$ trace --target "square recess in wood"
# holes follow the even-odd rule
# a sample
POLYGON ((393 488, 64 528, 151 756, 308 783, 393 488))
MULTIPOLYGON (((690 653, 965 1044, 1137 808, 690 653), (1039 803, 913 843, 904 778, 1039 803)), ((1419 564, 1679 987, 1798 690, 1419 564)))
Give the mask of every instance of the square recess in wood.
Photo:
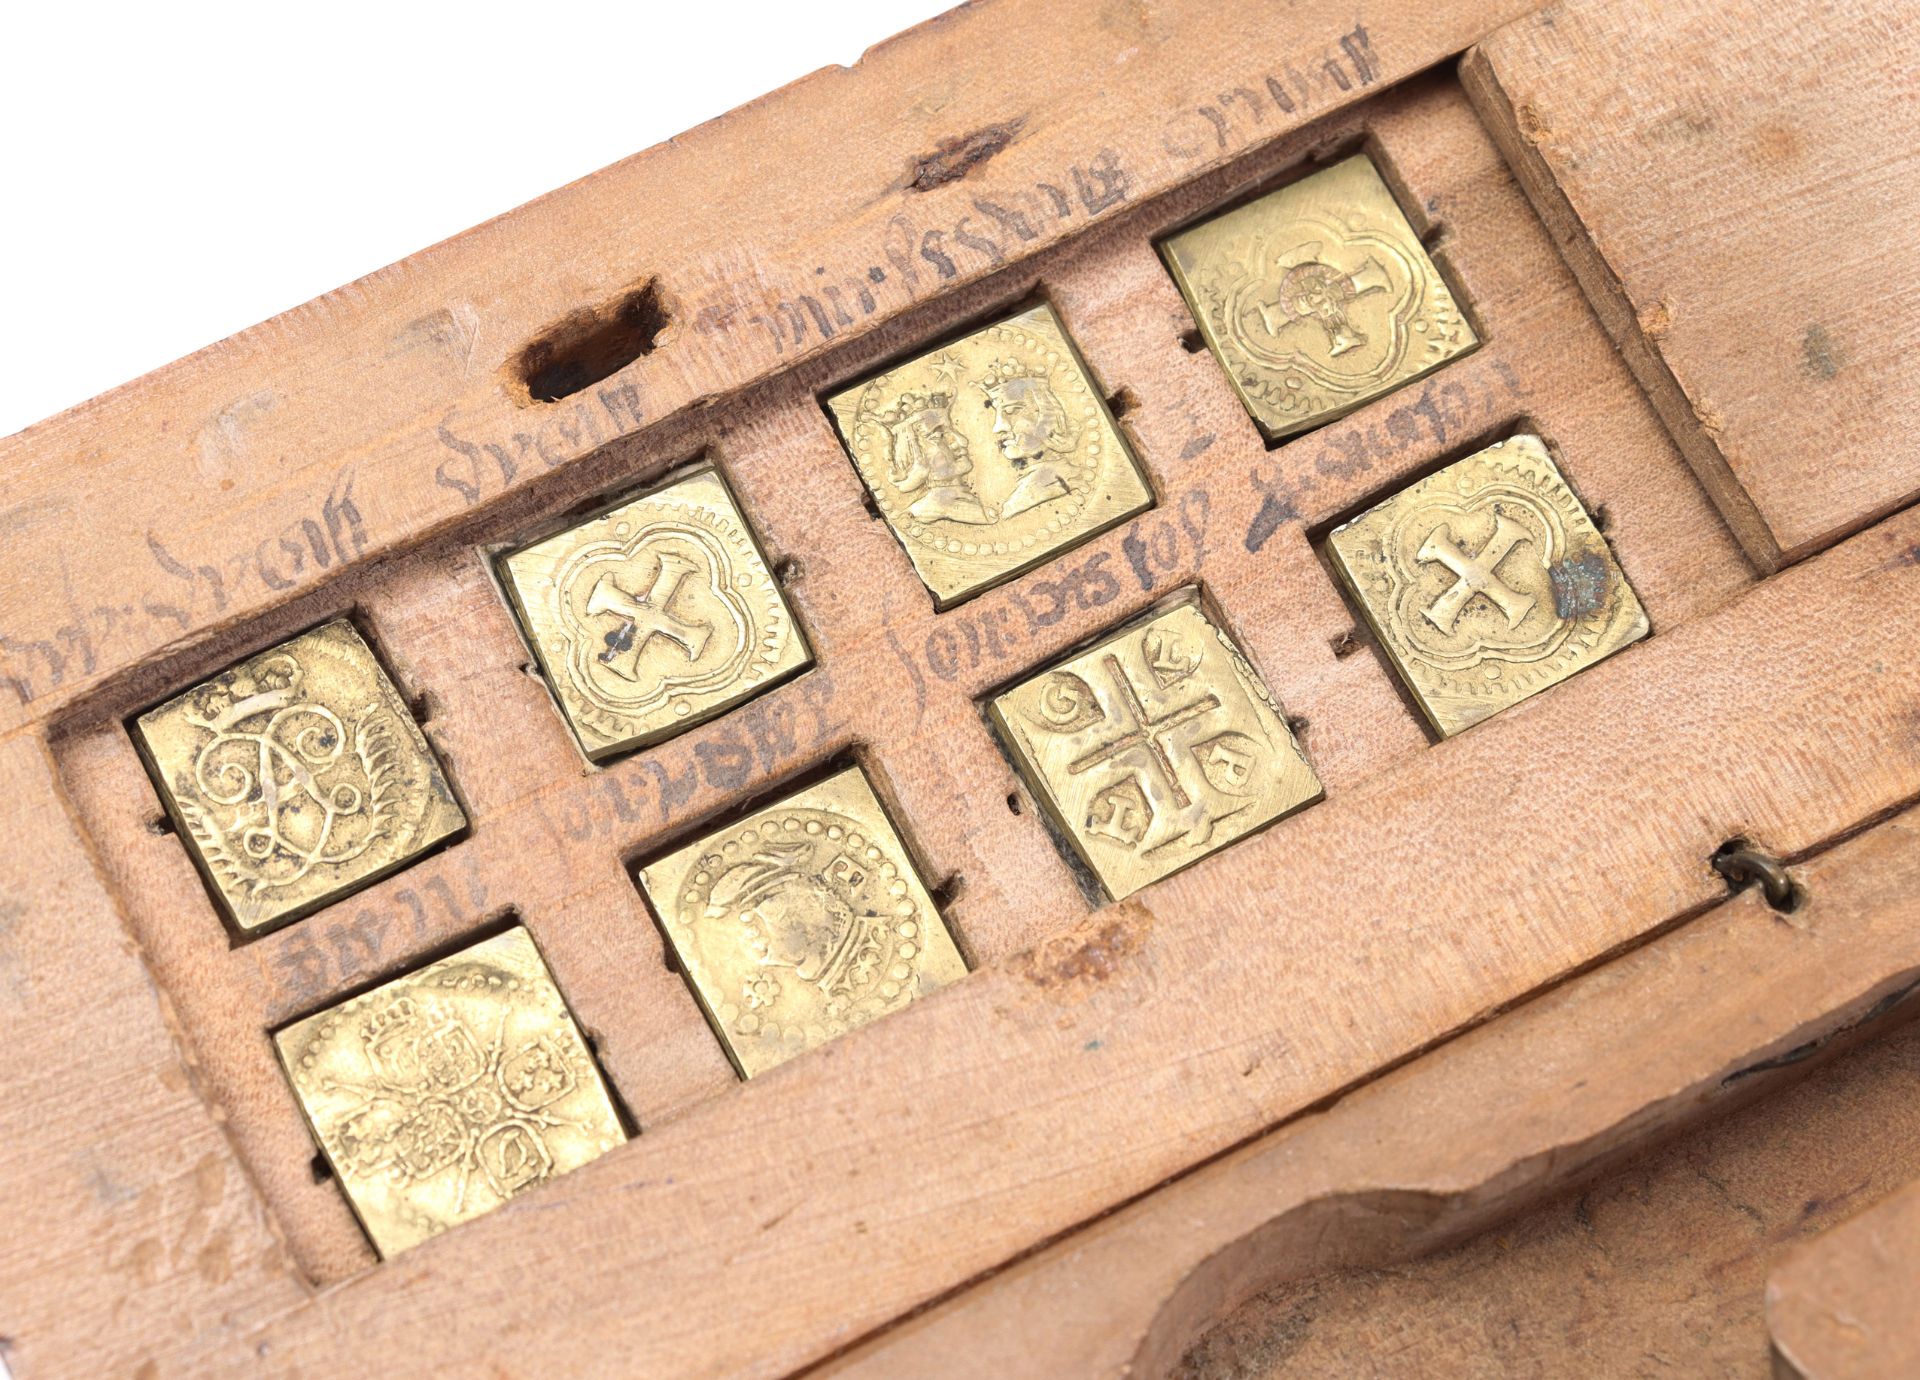
POLYGON ((827 403, 855 466, 941 609, 1008 579, 1152 506, 1152 493, 1093 380, 1051 308, 1044 304, 970 333, 833 396, 827 403))
POLYGON ((466 818, 406 704, 353 624, 339 618, 248 659, 137 718, 133 735, 171 817, 230 924, 252 935, 297 919, 407 864, 465 827, 466 818))
POLYGON ((1264 436, 1276 439, 1332 420, 1478 346, 1477 336, 1370 158, 1362 153, 1176 234, 1164 242, 1161 250, 1209 345, 1264 436))
POLYGON ((715 469, 706 466, 509 556, 503 562, 506 586, 564 717, 591 760, 642 747, 724 712, 810 664, 808 645, 736 501, 715 469))
POLYGON ((382 1257, 389 1257, 623 1144, 625 1136, 593 1056, 526 929, 517 926, 281 1029, 274 1044, 308 1122, 356 1214, 382 1257))
POLYGON ((1114 899, 1120 899, 1321 797, 1321 786, 1265 685, 1225 632, 1209 619, 1196 598, 1140 620, 993 698, 988 711, 1051 820, 1114 899))
POLYGON ((1334 530, 1328 542, 1333 564, 1436 731, 1448 737, 1578 672, 1647 635, 1650 623, 1611 551, 1538 437, 1520 434, 1451 464, 1334 530))
POLYGON ((966 967, 906 848, 857 765, 769 805, 648 865, 638 876, 702 1008, 743 1078, 754 1075, 966 975, 966 967))

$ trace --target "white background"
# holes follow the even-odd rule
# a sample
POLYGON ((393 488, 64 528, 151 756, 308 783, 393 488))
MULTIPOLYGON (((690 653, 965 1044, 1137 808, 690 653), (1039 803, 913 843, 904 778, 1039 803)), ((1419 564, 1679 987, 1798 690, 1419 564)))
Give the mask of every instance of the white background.
POLYGON ((946 9, 954 0, 631 0, 625 4, 416 5, 407 3, 79 4, 52 2, 11 5, 0 29, 0 436, 15 431, 704 121, 823 66, 853 63, 868 46, 946 9))

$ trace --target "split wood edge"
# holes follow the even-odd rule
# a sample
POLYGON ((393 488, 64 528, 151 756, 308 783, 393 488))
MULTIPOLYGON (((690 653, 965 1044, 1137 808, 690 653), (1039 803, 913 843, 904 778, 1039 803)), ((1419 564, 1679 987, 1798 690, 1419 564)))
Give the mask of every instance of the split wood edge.
POLYGON ((1561 186, 1529 128, 1529 112, 1515 106, 1483 44, 1470 49, 1459 64, 1460 83, 1580 285, 1590 303, 1679 448, 1711 496, 1750 559, 1762 574, 1771 574, 1803 552, 1785 553, 1755 502, 1735 475, 1646 328, 1646 321, 1633 304, 1618 273, 1561 186))

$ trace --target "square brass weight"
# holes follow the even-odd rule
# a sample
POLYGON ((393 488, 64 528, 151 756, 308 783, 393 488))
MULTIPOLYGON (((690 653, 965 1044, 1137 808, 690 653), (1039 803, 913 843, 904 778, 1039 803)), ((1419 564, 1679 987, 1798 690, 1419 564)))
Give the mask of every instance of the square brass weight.
POLYGON ((275 1048, 316 1139, 379 1254, 387 1258, 461 1222, 480 1216, 525 1189, 586 1163, 626 1140, 595 1061, 527 930, 518 926, 283 1028, 274 1035, 275 1048))
POLYGON ((708 466, 509 556, 503 564, 506 586, 565 718, 590 760, 640 748, 720 713, 776 684, 811 661, 807 644, 743 516, 721 477, 708 466))
POLYGON ((1053 822, 1114 899, 1120 899, 1321 797, 1321 786, 1264 684, 1223 630, 1213 624, 1196 601, 1182 604, 1124 628, 994 698, 988 710, 1031 788, 1053 822))
POLYGON ((859 768, 853 766, 688 845, 642 869, 638 878, 707 1017, 741 1075, 748 1078, 963 976, 967 969, 905 848, 859 768))
POLYGON ((1210 345, 1263 434, 1272 440, 1331 420, 1477 347, 1477 337, 1371 160, 1362 153, 1177 234, 1162 243, 1162 253, 1210 345))
POLYGON ((863 480, 940 609, 993 586, 1152 506, 1151 492, 1087 370, 1050 307, 1041 305, 942 346, 829 399, 827 404, 863 480))
POLYGON ((464 828, 466 819, 408 707, 350 621, 335 620, 249 659, 137 718, 134 736, 181 836, 233 926, 249 935, 289 922, 391 872, 464 828))
POLYGON ((1616 652, 1649 633, 1648 619, 1609 549, 1538 437, 1520 435, 1468 456, 1395 495, 1332 533, 1328 541, 1334 566, 1436 731, 1448 737, 1616 652))

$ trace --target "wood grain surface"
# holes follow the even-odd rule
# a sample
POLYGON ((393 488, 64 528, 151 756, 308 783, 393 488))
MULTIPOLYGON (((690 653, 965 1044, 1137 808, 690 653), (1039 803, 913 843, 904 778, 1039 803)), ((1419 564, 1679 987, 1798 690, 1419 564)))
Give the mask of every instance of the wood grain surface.
POLYGON ((254 1336, 285 1374, 320 1369, 347 1344, 398 1374, 541 1366, 587 1337, 642 1372, 775 1375, 826 1355, 900 1313, 1095 1215, 1711 900, 1722 888, 1706 861, 1721 841, 1744 834, 1787 856, 1806 851, 1920 791, 1920 629, 1890 634, 1866 616, 1919 577, 1920 516, 1910 514, 1759 586, 1721 614, 1657 636, 1518 710, 1366 781, 1026 952, 984 964, 963 983, 658 1126, 618 1152, 271 1321, 254 1336), (1471 831, 1444 804, 1478 789, 1471 831), (635 1298, 626 1281, 672 1279, 673 1289, 635 1298), (1726 753, 1724 743, 1766 740, 1766 753, 1726 753), (510 1252, 518 1267, 506 1277, 486 1265, 510 1252), (1776 651, 1760 661, 1746 654, 1756 637, 1776 651), (1362 849, 1369 884, 1352 883, 1362 849))
MULTIPOLYGON (((1455 1246, 1405 1263, 1312 1277, 1259 1294, 1202 1337, 1170 1373, 1172 1380, 1277 1380, 1337 1374, 1380 1380, 1424 1380, 1439 1370, 1456 1377, 1569 1376, 1608 1380, 1663 1374, 1760 1380, 1769 1374, 1766 1281, 1770 1267, 1920 1170, 1920 1030, 1912 1024, 1819 1065, 1817 1073, 1455 1246)), ((1879 1277, 1901 1292, 1913 1279, 1911 1264, 1879 1277)), ((1905 1367, 1880 1374, 1915 1374, 1911 1351, 1905 1367)), ((1905 1332, 1898 1315, 1888 1313, 1889 1331, 1905 1332)))
POLYGON ((4 671, 22 703, 0 709, 0 727, 21 722, 166 649, 195 643, 522 492, 613 443, 707 411, 722 397, 927 306, 954 320, 953 293, 1451 55, 1529 5, 1523 0, 1367 8, 1329 2, 1000 3, 963 7, 869 51, 856 68, 828 70, 1 442, 0 469, 9 476, 7 540, 48 560, 10 563, 0 586, 4 671), (552 405, 534 401, 514 368, 528 345, 652 282, 670 318, 653 352, 617 375, 552 405))
POLYGON ((1906 268, 1920 251, 1912 188, 1920 169, 1920 108, 1911 77, 1920 55, 1920 11, 1909 5, 1850 0, 1783 22, 1779 8, 1752 0, 1571 0, 1506 27, 1475 51, 1466 66, 1466 83, 1624 354, 1754 560, 1765 570, 1805 555, 1920 495, 1920 279, 1906 268))
MULTIPOLYGON (((0 572, 0 642, 8 685, 0 1014, 18 1071, 0 1114, 7 1144, 33 1148, 0 1161, 5 1358, 16 1375, 189 1372, 262 1315, 302 1305, 311 1285, 370 1263, 331 1186, 313 1184, 284 1093, 262 1076, 269 1025, 523 904, 643 1126, 730 1085, 625 875, 629 853, 852 744, 855 719, 827 709, 833 666, 617 775, 588 776, 568 745, 485 578, 482 544, 515 540, 576 501, 617 491, 696 453, 770 450, 743 496, 768 543, 864 574, 852 587, 813 580, 806 615, 825 628, 863 606, 891 551, 860 514, 857 485, 811 400, 823 384, 1031 288, 1030 256, 1202 176, 1217 196, 1281 138, 1435 63, 1522 8, 1461 5, 1360 17, 1343 7, 1037 7, 1005 2, 966 9, 693 133, 3 442, 9 560, 0 572), (369 632, 477 811, 553 788, 568 799, 495 828, 287 934, 291 947, 225 949, 177 842, 150 831, 155 801, 127 755, 121 719, 241 655, 343 611, 369 632), (602 309, 643 279, 656 279, 674 308, 658 348, 625 371, 559 404, 535 405, 513 369, 527 343, 577 314, 602 309), (551 900, 488 888, 492 870, 526 861, 562 884, 551 900), (595 866, 539 866, 559 840, 598 849, 595 866), (801 380, 788 365, 851 344, 801 380)), ((1077 580, 1042 571, 1025 589, 1064 641, 1096 625, 1077 580)), ((1085 909, 1031 821, 1000 824, 1050 863, 1006 874, 1085 909)), ((1141 381, 1141 425, 1191 441, 1182 406, 1141 381)), ((1158 339, 1189 387, 1226 389, 1178 346, 1178 316, 1158 339)), ((887 712, 902 706, 924 660, 888 677, 887 712)), ((1316 618, 1345 630, 1337 602, 1322 596, 1316 618)), ((957 796, 938 775, 919 787, 933 801, 957 796)))
MULTIPOLYGON (((824 1373, 838 1377, 1007 1375, 1108 1377, 1169 1374, 1217 1319, 1266 1292, 1258 1317, 1292 1343, 1243 1374, 1638 1374, 1654 1363, 1625 1337, 1675 1327, 1678 1300, 1652 1296, 1660 1278, 1736 1307, 1715 1263, 1691 1254, 1690 1229, 1642 1225, 1653 1241, 1619 1242, 1639 1263, 1619 1263, 1619 1291, 1641 1290, 1618 1327, 1555 1325, 1589 1261, 1545 1264, 1546 1246, 1533 1256, 1535 1300, 1514 1274, 1479 1297, 1493 1263, 1472 1271, 1420 1267, 1420 1289, 1344 1281, 1346 1272, 1394 1271, 1430 1252, 1498 1228, 1522 1209, 1593 1175, 1656 1138, 1772 1091, 1769 1080, 1802 1076, 1815 1056, 1826 1057, 1913 1014, 1920 964, 1920 818, 1912 810, 1795 868, 1808 900, 1789 916, 1770 909, 1754 890, 1194 1173, 878 1338, 824 1373), (1508 1308, 1514 1335, 1453 1335, 1421 1300, 1449 1293, 1478 1309, 1508 1308), (1664 1275, 1646 1263, 1666 1249, 1677 1256, 1664 1275)), ((1847 1180, 1833 1201, 1753 1186, 1771 1224, 1793 1228, 1772 1238, 1771 1254, 1883 1195, 1916 1167, 1915 1153, 1863 1146, 1848 1170, 1819 1164, 1786 1173, 1847 1180), (1886 1159, 1863 1185, 1857 1170, 1886 1159)), ((1745 1260, 1746 1374, 1765 1370, 1761 1296, 1766 1256, 1738 1232, 1721 1261, 1745 1260)), ((1222 1375, 1235 1347, 1214 1337, 1210 1350, 1222 1375)), ((1676 1355, 1676 1374, 1706 1373, 1676 1355)))
MULTIPOLYGON (((334 1184, 313 1182, 310 1142, 261 1032, 341 991, 437 951, 512 907, 532 929, 643 1131, 732 1086, 732 1073, 662 944, 626 866, 664 851, 715 816, 850 754, 864 762, 935 885, 960 878, 946 916, 974 962, 1007 958, 1088 915, 1091 904, 987 728, 978 701, 989 691, 1170 593, 1200 581, 1285 705, 1329 791, 1341 791, 1428 753, 1428 737, 1322 562, 1310 533, 1437 459, 1509 429, 1544 430, 1589 504, 1605 508, 1622 565, 1663 629, 1707 615, 1750 585, 1751 571, 1611 350, 1456 88, 1428 80, 1313 134, 1336 143, 1368 130, 1381 156, 1445 225, 1441 241, 1500 337, 1445 376, 1276 451, 1267 451, 1210 357, 1180 346, 1181 300, 1150 246, 1156 230, 1302 156, 1306 137, 1117 223, 1112 232, 1040 258, 1039 277, 1108 388, 1140 399, 1122 420, 1160 488, 1158 509, 1003 589, 937 615, 884 525, 865 514, 858 485, 805 376, 764 388, 734 422, 619 456, 629 472, 652 473, 704 448, 719 459, 773 560, 799 563, 787 593, 818 652, 817 668, 746 707, 652 749, 588 773, 551 704, 483 560, 468 542, 448 541, 352 579, 329 602, 289 608, 286 629, 349 607, 376 638, 405 695, 429 695, 428 733, 475 824, 473 838, 300 925, 237 948, 199 922, 206 902, 178 840, 149 830, 155 800, 120 723, 122 710, 68 719, 57 749, 74 802, 95 835, 117 841, 105 858, 128 913, 304 1269, 326 1282, 372 1262, 334 1184)), ((231 654, 223 645, 194 676, 231 654)))
POLYGON ((1920 1181, 1914 1182, 1798 1250, 1769 1277, 1766 1290, 1766 1318, 1771 1333, 1777 1374, 1789 1380, 1892 1380, 1920 1373, 1920 1331, 1913 1308, 1915 1278, 1920 1276, 1920 1181))

